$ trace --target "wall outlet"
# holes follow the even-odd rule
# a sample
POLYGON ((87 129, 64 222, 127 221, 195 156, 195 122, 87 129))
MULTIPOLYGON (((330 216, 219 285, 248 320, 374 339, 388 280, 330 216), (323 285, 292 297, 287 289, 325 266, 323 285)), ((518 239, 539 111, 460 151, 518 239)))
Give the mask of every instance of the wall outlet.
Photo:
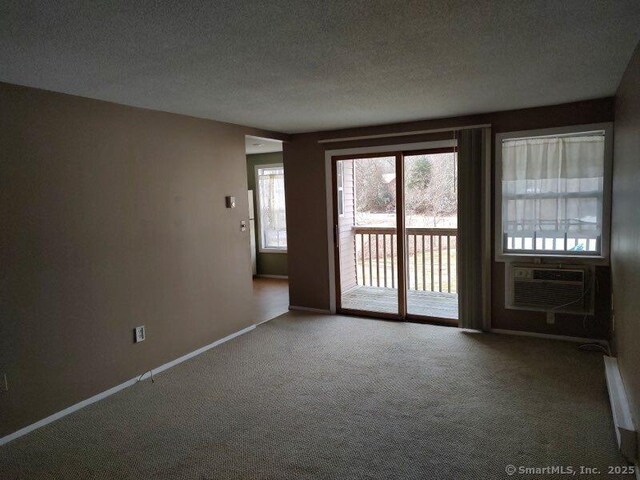
POLYGON ((134 329, 134 343, 138 343, 144 341, 146 337, 145 328, 145 326, 139 326, 134 329))
POLYGON ((555 324, 555 312, 546 312, 546 320, 547 324, 555 324))

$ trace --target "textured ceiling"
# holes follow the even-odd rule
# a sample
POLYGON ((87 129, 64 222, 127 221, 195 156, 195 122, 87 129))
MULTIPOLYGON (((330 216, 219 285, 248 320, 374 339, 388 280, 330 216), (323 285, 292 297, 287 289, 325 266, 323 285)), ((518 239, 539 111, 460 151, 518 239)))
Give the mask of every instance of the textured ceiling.
POLYGON ((309 131, 424 119, 560 103, 613 95, 640 35, 640 0, 485 1, 299 0, 241 1, 130 1, 41 1, 3 0, 0 4, 0 80, 126 104, 288 132, 309 131))

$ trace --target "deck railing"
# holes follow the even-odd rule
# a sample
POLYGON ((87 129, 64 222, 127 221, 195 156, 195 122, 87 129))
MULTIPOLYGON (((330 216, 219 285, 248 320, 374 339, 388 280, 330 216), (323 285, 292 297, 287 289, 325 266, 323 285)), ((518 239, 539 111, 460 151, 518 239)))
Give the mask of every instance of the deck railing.
MULTIPOLYGON (((453 293, 457 291, 456 272, 456 246, 457 228, 407 228, 407 271, 408 289, 428 291, 453 293)), ((397 288, 397 234, 395 228, 354 226, 355 241, 356 279, 358 285, 397 288)))

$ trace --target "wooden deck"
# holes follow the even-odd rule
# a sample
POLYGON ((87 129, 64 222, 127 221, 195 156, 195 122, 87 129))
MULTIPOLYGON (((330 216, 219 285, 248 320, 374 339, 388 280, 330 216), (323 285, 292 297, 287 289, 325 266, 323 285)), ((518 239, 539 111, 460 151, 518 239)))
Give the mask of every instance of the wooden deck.
MULTIPOLYGON (((398 309, 398 289, 364 286, 358 286, 343 294, 342 299, 342 308, 372 312, 397 313, 398 309)), ((408 313, 422 316, 453 319, 458 319, 458 301, 457 294, 424 291, 408 290, 408 313)))

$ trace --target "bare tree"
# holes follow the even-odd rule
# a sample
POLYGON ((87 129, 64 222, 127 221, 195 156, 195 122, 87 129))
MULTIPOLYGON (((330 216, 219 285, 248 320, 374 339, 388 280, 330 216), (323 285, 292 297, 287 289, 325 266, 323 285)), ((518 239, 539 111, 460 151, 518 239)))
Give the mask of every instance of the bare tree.
MULTIPOLYGON (((406 158, 405 169, 405 194, 407 211, 414 215, 418 215, 436 227, 444 218, 455 215, 457 210, 455 155, 448 153, 443 154, 412 156, 406 158)), ((390 157, 354 160, 354 169, 356 193, 356 219, 363 218, 371 214, 382 214, 395 212, 396 206, 395 184, 397 180, 395 176, 395 157, 390 157)))
POLYGON ((383 158, 362 159, 354 160, 356 191, 356 203, 358 211, 363 211, 375 213, 386 213, 395 209, 395 195, 390 186, 389 175, 395 174, 395 158, 381 157, 383 158))
POLYGON ((455 165, 455 156, 451 154, 432 155, 413 157, 407 166, 407 180, 406 199, 407 209, 416 214, 430 217, 434 228, 445 217, 456 215, 457 205, 455 165))

